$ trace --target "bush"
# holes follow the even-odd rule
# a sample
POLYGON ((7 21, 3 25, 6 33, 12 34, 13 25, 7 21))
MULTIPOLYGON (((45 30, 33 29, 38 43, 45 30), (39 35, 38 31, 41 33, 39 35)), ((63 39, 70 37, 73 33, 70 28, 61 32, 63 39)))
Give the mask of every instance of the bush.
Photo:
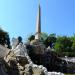
POLYGON ((71 57, 75 57, 75 52, 63 52, 62 55, 65 56, 71 57))

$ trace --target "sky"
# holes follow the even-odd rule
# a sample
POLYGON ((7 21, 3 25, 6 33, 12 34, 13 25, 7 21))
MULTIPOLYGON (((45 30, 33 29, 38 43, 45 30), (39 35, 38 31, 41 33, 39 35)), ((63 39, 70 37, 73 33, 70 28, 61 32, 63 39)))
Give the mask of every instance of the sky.
MULTIPOLYGON (((28 36, 35 33, 36 29, 36 18, 38 10, 38 0, 0 0, 0 26, 1 28, 9 33, 10 38, 21 36, 22 36, 23 39, 26 40, 28 36)), ((40 0, 41 12, 41 31, 47 33, 47 34, 56 33, 58 35, 65 35, 69 36, 73 35, 74 32, 75 34, 75 0, 40 0)))

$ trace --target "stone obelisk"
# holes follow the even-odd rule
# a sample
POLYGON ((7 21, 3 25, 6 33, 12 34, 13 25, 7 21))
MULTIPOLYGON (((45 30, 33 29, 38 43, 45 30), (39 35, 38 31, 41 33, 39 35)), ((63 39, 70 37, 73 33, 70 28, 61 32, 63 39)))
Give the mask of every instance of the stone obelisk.
POLYGON ((36 23, 36 30, 35 39, 40 40, 41 30, 41 9, 40 4, 39 2, 38 11, 36 23))

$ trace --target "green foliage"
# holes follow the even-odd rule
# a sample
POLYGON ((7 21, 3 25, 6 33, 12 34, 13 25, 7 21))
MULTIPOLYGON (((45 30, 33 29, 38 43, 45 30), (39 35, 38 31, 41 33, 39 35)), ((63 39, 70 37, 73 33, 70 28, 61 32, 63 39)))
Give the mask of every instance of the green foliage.
POLYGON ((4 31, 0 28, 0 44, 5 46, 6 44, 9 49, 10 47, 10 39, 8 33, 4 31))
POLYGON ((72 52, 75 52, 75 35, 71 37, 70 38, 73 43, 72 42, 72 46, 71 49, 72 47, 72 52))
POLYGON ((56 34, 50 34, 48 37, 50 42, 53 43, 57 42, 56 41, 56 34))
POLYGON ((48 34, 43 32, 42 31, 40 40, 43 42, 47 39, 48 35, 48 34))
POLYGON ((55 49, 54 48, 55 52, 60 53, 62 52, 61 47, 62 49, 62 45, 60 43, 56 42, 54 47, 55 49))
POLYGON ((28 39, 30 41, 31 41, 35 39, 35 36, 34 35, 30 35, 28 39))
POLYGON ((48 46, 52 47, 52 46, 56 41, 56 35, 54 34, 50 34, 44 42, 44 43, 48 48, 48 46))
POLYGON ((65 36, 61 37, 57 37, 57 39, 54 47, 57 52, 59 51, 59 53, 61 49, 61 52, 71 51, 72 42, 69 37, 65 36))
POLYGON ((75 57, 75 52, 62 52, 62 55, 65 56, 71 57, 75 57))

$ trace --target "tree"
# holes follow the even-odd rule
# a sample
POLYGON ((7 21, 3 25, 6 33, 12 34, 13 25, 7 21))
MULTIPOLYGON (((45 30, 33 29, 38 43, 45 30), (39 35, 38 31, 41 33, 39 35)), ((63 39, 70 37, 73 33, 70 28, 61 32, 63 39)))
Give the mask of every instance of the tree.
POLYGON ((74 36, 73 36, 70 38, 73 43, 72 42, 72 47, 71 47, 73 52, 75 52, 75 33, 74 36))
POLYGON ((60 37, 60 35, 57 39, 57 40, 54 47, 56 52, 68 52, 69 51, 70 53, 71 50, 72 42, 69 37, 66 36, 60 37))
POLYGON ((40 41, 42 41, 44 44, 45 39, 46 40, 48 36, 48 34, 43 32, 42 31, 40 41))
POLYGON ((8 33, 4 31, 0 28, 0 44, 4 46, 7 46, 7 48, 11 48, 10 43, 10 39, 8 33))
POLYGON ((31 41, 35 39, 35 36, 34 35, 30 35, 28 39, 30 41, 31 41))
POLYGON ((52 48, 53 47, 55 42, 56 42, 56 35, 54 34, 50 34, 47 38, 44 43, 46 46, 46 47, 50 46, 52 48))

